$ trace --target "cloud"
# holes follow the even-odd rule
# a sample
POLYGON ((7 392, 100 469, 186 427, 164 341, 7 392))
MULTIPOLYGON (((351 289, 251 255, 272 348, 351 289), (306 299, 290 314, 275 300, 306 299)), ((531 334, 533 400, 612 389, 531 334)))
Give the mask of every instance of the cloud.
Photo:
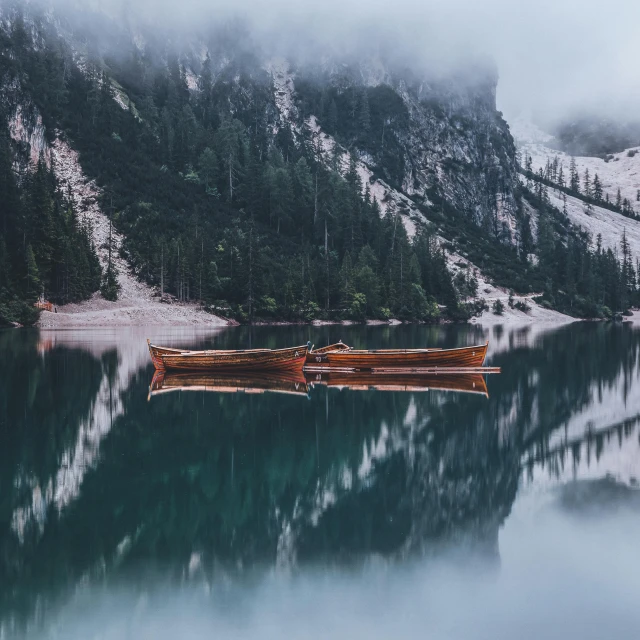
POLYGON ((625 116, 640 112, 640 73, 637 66, 640 55, 637 27, 640 22, 640 2, 636 0, 611 0, 605 4, 595 0, 394 0, 231 0, 47 0, 55 4, 107 12, 112 16, 143 21, 158 28, 201 29, 204 24, 224 20, 235 14, 243 14, 253 20, 253 27, 264 36, 269 34, 271 43, 284 48, 302 43, 315 46, 314 51, 337 47, 354 48, 381 45, 388 51, 403 52, 417 65, 445 66, 487 54, 495 59, 499 71, 498 104, 508 115, 528 110, 547 119, 587 110, 615 116, 625 116))

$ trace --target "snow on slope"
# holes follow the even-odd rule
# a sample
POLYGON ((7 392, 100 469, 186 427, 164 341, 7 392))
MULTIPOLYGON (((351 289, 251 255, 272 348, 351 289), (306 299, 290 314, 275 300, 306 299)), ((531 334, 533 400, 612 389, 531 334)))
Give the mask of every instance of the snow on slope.
MULTIPOLYGON (((567 214, 572 223, 578 225, 590 233, 594 244, 599 233, 602 238, 603 246, 615 251, 619 246, 624 231, 625 231, 633 254, 640 255, 640 222, 594 205, 592 212, 587 212, 585 203, 577 198, 567 196, 567 214)), ((563 207, 563 202, 561 192, 549 188, 548 192, 551 203, 561 211, 563 207)))
MULTIPOLYGON (((637 200, 637 195, 640 188, 640 147, 613 154, 613 159, 606 162, 602 158, 592 157, 575 157, 576 166, 582 182, 585 172, 588 168, 591 179, 597 173, 602 183, 604 194, 608 193, 611 201, 615 202, 617 191, 620 188, 622 198, 627 198, 636 211, 640 214, 640 204, 637 200), (636 153, 630 157, 629 151, 636 153)), ((553 148, 554 138, 523 118, 517 118, 510 125, 511 131, 518 147, 523 155, 523 162, 525 153, 531 156, 533 169, 535 171, 546 166, 548 160, 552 160, 557 156, 564 168, 564 172, 567 177, 572 156, 553 148)))
MULTIPOLYGON (((632 253, 640 256, 640 222, 626 217, 619 214, 594 205, 591 212, 587 211, 586 204, 581 200, 571 196, 567 196, 566 204, 567 208, 567 215, 572 224, 577 225, 590 234, 592 243, 594 247, 599 234, 602 239, 602 247, 611 248, 614 252, 618 250, 623 233, 625 231, 632 253)), ((548 192, 550 203, 559 210, 563 209, 562 191, 549 188, 548 192)), ((521 175, 521 181, 526 182, 521 175)))

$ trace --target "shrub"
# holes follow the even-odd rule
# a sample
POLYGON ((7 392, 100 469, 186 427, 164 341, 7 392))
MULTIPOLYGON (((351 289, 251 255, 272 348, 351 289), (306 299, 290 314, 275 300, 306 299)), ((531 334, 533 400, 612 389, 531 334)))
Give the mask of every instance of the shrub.
POLYGON ((349 308, 349 315, 354 319, 360 320, 364 320, 366 312, 367 304, 367 299, 364 293, 355 293, 352 300, 351 304, 349 308))
POLYGON ((500 316, 503 315, 505 309, 504 305, 500 299, 497 299, 494 303, 492 309, 493 313, 500 316))

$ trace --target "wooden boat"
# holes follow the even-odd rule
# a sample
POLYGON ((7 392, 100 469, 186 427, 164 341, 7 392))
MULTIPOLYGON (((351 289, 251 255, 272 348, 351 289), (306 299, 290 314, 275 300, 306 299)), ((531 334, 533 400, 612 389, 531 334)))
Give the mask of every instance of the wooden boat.
POLYGON ((482 373, 451 373, 447 372, 426 374, 416 373, 382 373, 355 371, 323 371, 325 372, 305 373, 307 381, 311 386, 319 384, 334 388, 365 391, 369 390, 403 392, 424 392, 432 390, 479 394, 489 397, 485 379, 482 373))
POLYGON ((169 392, 182 391, 197 391, 221 393, 235 393, 260 394, 268 392, 308 396, 309 387, 304 375, 301 370, 290 371, 262 372, 258 373, 244 372, 229 373, 225 372, 176 372, 156 371, 150 386, 148 398, 169 392))
POLYGON ((488 348, 488 342, 482 345, 451 349, 395 349, 373 350, 356 350, 349 348, 343 348, 325 351, 313 351, 311 360, 307 356, 307 367, 311 369, 321 369, 326 368, 352 370, 380 370, 397 369, 414 370, 447 368, 466 369, 474 369, 482 367, 488 348))
POLYGON ((173 349, 153 345, 148 341, 151 358, 157 370, 179 370, 183 371, 224 370, 246 371, 265 370, 302 370, 308 349, 307 345, 282 349, 216 350, 204 350, 196 351, 173 349))

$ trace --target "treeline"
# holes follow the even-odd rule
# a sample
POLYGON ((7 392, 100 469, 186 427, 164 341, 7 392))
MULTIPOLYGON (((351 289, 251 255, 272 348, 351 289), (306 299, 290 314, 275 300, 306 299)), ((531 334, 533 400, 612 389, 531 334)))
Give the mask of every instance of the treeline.
POLYGON ((599 234, 595 240, 595 249, 591 243, 592 239, 581 229, 557 222, 564 217, 559 210, 549 204, 548 198, 536 191, 525 190, 525 197, 539 212, 537 234, 537 255, 539 276, 543 284, 543 304, 576 317, 593 318, 609 318, 640 304, 640 264, 637 256, 633 256, 625 232, 620 239, 619 252, 602 246, 602 239, 599 234))
MULTIPOLYGON (((629 199, 622 197, 620 187, 613 199, 608 192, 604 192, 601 181, 597 173, 592 176, 587 168, 582 177, 577 170, 575 160, 572 156, 569 167, 566 172, 563 163, 556 155, 553 160, 548 158, 545 167, 539 167, 537 171, 533 171, 532 158, 529 154, 525 154, 524 163, 521 168, 528 181, 534 181, 554 188, 584 201, 588 207, 595 205, 613 211, 630 218, 640 220, 640 216, 635 211, 629 199)), ((638 201, 640 201, 640 190, 639 195, 638 201)), ((527 184, 530 189, 531 184, 527 184)))
MULTIPOLYGON (((38 49, 31 47, 21 19, 15 19, 4 44, 12 49, 6 61, 15 74, 29 79, 29 89, 51 132, 57 126, 66 132, 80 152, 83 169, 105 189, 104 210, 112 206, 114 223, 125 235, 124 251, 139 277, 181 300, 201 300, 212 310, 246 320, 258 318, 308 319, 315 317, 395 317, 428 321, 439 317, 439 302, 451 317, 466 317, 471 311, 462 305, 443 253, 426 229, 409 240, 400 215, 392 206, 383 217, 377 203, 363 187, 354 165, 345 169, 337 156, 332 159, 322 155, 312 133, 279 125, 271 78, 250 54, 236 58, 214 77, 211 60, 207 57, 196 79, 197 89, 189 89, 186 71, 176 55, 143 55, 135 48, 117 60, 90 58, 80 71, 67 47, 47 27, 40 27, 38 49), (114 98, 123 88, 132 102, 124 110, 114 98)), ((41 274, 47 272, 46 259, 36 252, 33 256, 41 274)), ((457 284, 473 288, 472 276, 457 284)))
POLYGON ((296 82, 296 93, 300 122, 313 115, 317 117, 324 131, 332 136, 349 148, 356 146, 376 159, 376 165, 384 178, 389 184, 397 188, 401 187, 405 170, 405 151, 398 138, 399 135, 408 135, 410 116, 407 108, 401 97, 390 86, 382 85, 371 87, 362 86, 336 87, 323 78, 298 78, 296 82))
POLYGON ((58 304, 82 300, 99 288, 101 276, 100 264, 91 240, 90 230, 85 222, 79 220, 71 200, 60 192, 53 173, 42 159, 18 181, 12 167, 11 152, 7 136, 0 135, 0 325, 14 320, 29 325, 37 316, 33 304, 43 293, 50 300, 58 304))

